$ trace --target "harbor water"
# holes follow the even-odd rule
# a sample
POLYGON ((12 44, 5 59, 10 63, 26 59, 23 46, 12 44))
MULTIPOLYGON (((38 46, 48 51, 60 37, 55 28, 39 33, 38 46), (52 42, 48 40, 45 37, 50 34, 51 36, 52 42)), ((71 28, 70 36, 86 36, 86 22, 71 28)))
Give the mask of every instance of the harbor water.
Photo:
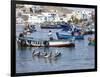
MULTIPOLYGON (((91 37, 95 35, 85 35, 84 38, 84 40, 75 40, 75 47, 50 47, 46 48, 44 47, 33 47, 21 48, 17 46, 17 43, 16 46, 16 73, 20 73, 35 72, 40 72, 51 71, 68 70, 86 69, 93 69, 95 66, 94 59, 95 61, 95 50, 94 46, 89 46, 88 43, 88 37, 91 37), (57 52, 55 51, 61 52, 61 56, 56 58, 51 59, 49 58, 34 57, 32 57, 32 50, 35 49, 36 51, 45 52, 43 51, 50 52, 57 52)), ((32 33, 30 36, 37 39, 37 38, 42 39, 48 39, 48 33, 50 29, 39 29, 38 27, 40 26, 35 27, 37 28, 37 31, 32 33)), ((17 37, 19 33, 23 31, 23 27, 25 27, 21 25, 17 25, 16 28, 16 35, 17 37)), ((57 32, 61 30, 59 29, 51 29, 54 38, 57 39, 55 32, 57 32)))

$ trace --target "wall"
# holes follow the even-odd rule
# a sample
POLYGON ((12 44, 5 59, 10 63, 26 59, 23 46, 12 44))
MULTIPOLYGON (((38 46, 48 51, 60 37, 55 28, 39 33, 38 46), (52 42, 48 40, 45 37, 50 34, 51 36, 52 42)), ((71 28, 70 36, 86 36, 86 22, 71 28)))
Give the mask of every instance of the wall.
MULTIPOLYGON (((11 22, 10 19, 10 0, 1 0, 0 5, 0 36, 1 34, 0 41, 0 76, 2 77, 6 77, 10 76, 10 55, 11 57, 10 52, 10 25, 11 27, 10 22, 11 22)), ((56 77, 54 76, 59 77, 98 77, 100 72, 100 61, 98 61, 98 72, 93 72, 81 73, 77 73, 63 74, 53 75, 49 75, 35 76, 38 77, 56 77)), ((98 19, 99 21, 100 19, 100 0, 48 0, 50 2, 66 3, 81 4, 87 4, 98 5, 98 19)), ((100 51, 99 53, 100 48, 98 48, 98 59, 100 59, 100 55, 99 57, 100 51)), ((43 2, 48 1, 46 0, 32 0, 35 1, 45 1, 43 2)), ((98 21, 98 29, 100 29, 100 22, 98 21)), ((100 35, 99 34, 98 38, 99 40, 100 39, 100 35)), ((100 33, 100 30, 97 32, 100 33)), ((98 41, 100 44, 100 41, 98 40, 98 41)), ((31 77, 33 76, 28 76, 31 77)), ((99 43, 98 45, 99 47, 99 43)))

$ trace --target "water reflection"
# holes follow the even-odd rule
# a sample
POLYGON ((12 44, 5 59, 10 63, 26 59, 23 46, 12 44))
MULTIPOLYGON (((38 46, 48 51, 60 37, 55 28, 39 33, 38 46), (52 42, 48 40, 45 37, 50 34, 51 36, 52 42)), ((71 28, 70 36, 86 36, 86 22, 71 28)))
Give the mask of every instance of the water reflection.
POLYGON ((31 54, 28 52, 26 51, 31 51, 32 49, 33 48, 20 47, 18 47, 18 51, 16 55, 17 57, 17 59, 15 60, 20 61, 30 61, 31 59, 30 60, 31 54))

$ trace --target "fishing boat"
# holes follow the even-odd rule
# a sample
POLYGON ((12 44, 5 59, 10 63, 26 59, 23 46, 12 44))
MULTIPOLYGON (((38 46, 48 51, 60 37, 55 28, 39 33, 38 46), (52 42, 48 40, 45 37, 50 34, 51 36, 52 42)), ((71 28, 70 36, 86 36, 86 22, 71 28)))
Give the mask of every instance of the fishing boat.
POLYGON ((56 34, 58 39, 66 39, 73 38, 77 39, 75 40, 84 39, 84 35, 82 34, 74 33, 73 36, 70 32, 70 34, 66 32, 64 33, 59 33, 57 32, 56 34))
POLYGON ((85 35, 92 34, 96 33, 95 32, 95 30, 93 29, 89 30, 91 29, 86 29, 84 32, 85 35))
POLYGON ((45 26, 43 25, 42 24, 41 29, 60 29, 63 28, 59 25, 49 25, 45 26))
POLYGON ((21 37, 17 38, 17 41, 18 45, 24 47, 24 46, 27 47, 74 47, 75 45, 74 40, 70 39, 72 40, 38 40, 34 39, 30 38, 32 39, 28 38, 24 38, 21 37))
POLYGON ((96 45, 94 44, 96 43, 92 41, 87 44, 93 46, 96 45))

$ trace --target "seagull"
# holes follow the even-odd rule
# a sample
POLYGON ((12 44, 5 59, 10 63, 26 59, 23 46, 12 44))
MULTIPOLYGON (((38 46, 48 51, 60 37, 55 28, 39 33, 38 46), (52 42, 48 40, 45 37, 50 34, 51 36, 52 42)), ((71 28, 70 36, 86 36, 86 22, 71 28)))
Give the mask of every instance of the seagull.
POLYGON ((43 52, 42 51, 41 56, 46 56, 47 54, 47 52, 43 52))
POLYGON ((55 57, 61 56, 61 52, 57 52, 52 56, 55 57))
POLYGON ((39 56, 40 54, 40 52, 35 52, 37 51, 33 50, 32 55, 35 56, 39 56))

